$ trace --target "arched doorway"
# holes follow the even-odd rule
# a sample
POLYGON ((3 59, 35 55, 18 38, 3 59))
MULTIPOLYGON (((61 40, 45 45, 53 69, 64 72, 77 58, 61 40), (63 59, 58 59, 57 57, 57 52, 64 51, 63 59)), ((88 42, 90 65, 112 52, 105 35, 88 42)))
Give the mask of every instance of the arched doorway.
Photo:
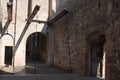
POLYGON ((13 55, 12 56, 13 50, 13 36, 12 35, 8 33, 5 33, 1 35, 0 39, 4 40, 2 41, 2 43, 3 41, 2 46, 4 46, 4 54, 5 52, 4 57, 4 64, 7 66, 12 65, 12 61, 13 55), (8 41, 5 40, 10 40, 8 41))
POLYGON ((106 66, 102 63, 104 63, 103 59, 105 54, 104 51, 104 46, 106 39, 105 40, 105 35, 100 33, 101 32, 97 32, 90 34, 87 38, 87 55, 86 53, 87 57, 86 56, 87 63, 86 61, 87 65, 86 63, 87 68, 86 71, 88 76, 93 77, 103 77, 104 69, 102 69, 106 66))
POLYGON ((46 36, 44 34, 37 32, 32 34, 28 37, 26 45, 26 64, 31 63, 40 62, 45 63, 47 58, 45 57, 47 57, 46 52, 46 36))

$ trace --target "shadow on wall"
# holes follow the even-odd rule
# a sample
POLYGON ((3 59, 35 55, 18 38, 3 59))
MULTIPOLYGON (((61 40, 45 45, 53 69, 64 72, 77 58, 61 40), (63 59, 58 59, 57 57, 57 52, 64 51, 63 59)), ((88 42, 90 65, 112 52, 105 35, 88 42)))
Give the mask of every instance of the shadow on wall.
POLYGON ((0 34, 2 31, 2 9, 1 4, 1 0, 0 1, 0 34))
MULTIPOLYGON (((16 52, 24 36, 29 26, 29 24, 26 24, 22 32, 21 33, 21 34, 15 46, 15 52, 16 52)), ((40 32, 46 34, 47 25, 45 24, 43 27, 42 31, 40 32)))
POLYGON ((4 28, 1 27, 1 34, 4 34, 8 28, 11 21, 7 20, 7 22, 5 24, 4 28))
MULTIPOLYGON (((0 32, 1 34, 5 34, 5 33, 7 30, 9 26, 11 21, 12 21, 12 13, 13 5, 11 4, 10 3, 13 3, 13 0, 9 0, 9 3, 8 2, 7 5, 7 11, 8 17, 6 22, 3 28, 2 27, 1 25, 0 28, 0 32)), ((2 21, 2 16, 3 18, 2 14, 2 12, 1 1, 0 3, 0 21, 2 21)))
POLYGON ((0 34, 2 31, 2 22, 0 20, 0 34))
MULTIPOLYGON (((26 32, 29 26, 29 24, 26 24, 19 38, 15 47, 15 53, 18 48, 26 32)), ((55 0, 56 2, 57 7, 56 5, 56 11, 57 11, 61 4, 61 2, 62 4, 64 0, 63 1, 57 0, 55 0)), ((42 33, 46 34, 47 32, 47 24, 45 24, 41 32, 42 33)), ((54 14, 55 14, 54 10, 53 13, 54 14)))
MULTIPOLYGON (((25 34, 29 26, 29 24, 26 24, 22 32, 21 33, 21 34, 15 46, 15 52, 16 52, 25 34)), ((0 24, 0 33, 4 33, 8 27, 10 23, 10 21, 8 20, 5 25, 6 27, 7 25, 7 27, 2 28, 2 23, 1 21, 0 24)), ((41 32, 42 33, 46 34, 47 32, 47 24, 45 24, 41 32)), ((56 0, 56 5, 57 3, 56 9, 58 9, 60 5, 60 0, 56 0)), ((2 22, 2 20, 2 15, 0 15, 0 18, 2 22)), ((0 11, 2 14, 1 8, 0 11)), ((53 13, 55 14, 54 10, 53 13)), ((1 3, 1 2, 0 1, 0 3, 1 3)))

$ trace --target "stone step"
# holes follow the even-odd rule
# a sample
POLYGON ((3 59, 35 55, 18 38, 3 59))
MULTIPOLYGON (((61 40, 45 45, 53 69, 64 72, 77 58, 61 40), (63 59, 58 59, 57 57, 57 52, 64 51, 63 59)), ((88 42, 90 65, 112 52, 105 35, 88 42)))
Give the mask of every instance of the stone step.
POLYGON ((91 77, 82 78, 75 74, 41 74, 33 75, 29 75, 25 74, 27 75, 2 75, 0 76, 0 80, 101 80, 103 79, 95 78, 89 78, 91 77))

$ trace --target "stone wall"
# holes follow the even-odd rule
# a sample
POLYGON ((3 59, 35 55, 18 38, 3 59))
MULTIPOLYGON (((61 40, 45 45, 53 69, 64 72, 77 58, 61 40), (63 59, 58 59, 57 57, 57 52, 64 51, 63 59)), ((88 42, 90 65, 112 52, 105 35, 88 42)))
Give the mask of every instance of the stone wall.
POLYGON ((88 65, 86 65, 86 56, 89 55, 87 49, 87 36, 88 38, 90 34, 95 32, 98 31, 102 34, 104 34, 106 38, 106 42, 104 46, 104 49, 106 53, 106 80, 117 80, 119 79, 119 75, 117 75, 120 71, 119 67, 118 67, 120 63, 119 62, 119 56, 116 57, 118 58, 113 61, 116 61, 110 63, 109 59, 113 60, 109 57, 111 52, 112 55, 114 55, 116 51, 116 54, 118 55, 120 54, 119 50, 120 50, 119 40, 120 34, 119 36, 120 29, 119 24, 120 16, 119 12, 120 12, 119 0, 76 0, 65 0, 64 4, 61 4, 61 5, 58 9, 55 15, 56 15, 61 11, 64 9, 66 9, 69 11, 68 14, 63 17, 59 20, 54 23, 53 26, 50 26, 49 30, 53 31, 53 37, 52 42, 53 40, 53 46, 50 48, 53 48, 53 59, 55 65, 66 69, 69 70, 71 70, 78 73, 82 76, 87 76, 86 71, 88 65), (112 67, 115 70, 111 70, 112 67), (115 63, 117 60, 117 64, 116 64, 115 63), (115 64, 115 65, 113 67, 113 64, 115 64))

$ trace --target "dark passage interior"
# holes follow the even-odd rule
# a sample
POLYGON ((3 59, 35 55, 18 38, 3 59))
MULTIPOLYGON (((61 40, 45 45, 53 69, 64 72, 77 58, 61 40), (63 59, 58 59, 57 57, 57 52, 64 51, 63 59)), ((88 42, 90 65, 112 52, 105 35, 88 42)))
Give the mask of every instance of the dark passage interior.
POLYGON ((12 65, 12 46, 5 46, 5 64, 8 65, 12 65))
POLYGON ((102 77, 103 76, 103 72, 104 70, 103 69, 104 65, 103 64, 104 50, 105 39, 105 35, 103 35, 99 33, 96 33, 94 34, 88 38, 88 48, 87 53, 88 51, 87 58, 87 67, 88 65, 86 73, 87 71, 88 75, 88 76, 93 77, 99 77, 97 76, 102 77))
POLYGON ((40 33, 36 32, 36 33, 31 34, 28 38, 26 46, 26 63, 33 62, 45 62, 46 58, 46 36, 40 33))

